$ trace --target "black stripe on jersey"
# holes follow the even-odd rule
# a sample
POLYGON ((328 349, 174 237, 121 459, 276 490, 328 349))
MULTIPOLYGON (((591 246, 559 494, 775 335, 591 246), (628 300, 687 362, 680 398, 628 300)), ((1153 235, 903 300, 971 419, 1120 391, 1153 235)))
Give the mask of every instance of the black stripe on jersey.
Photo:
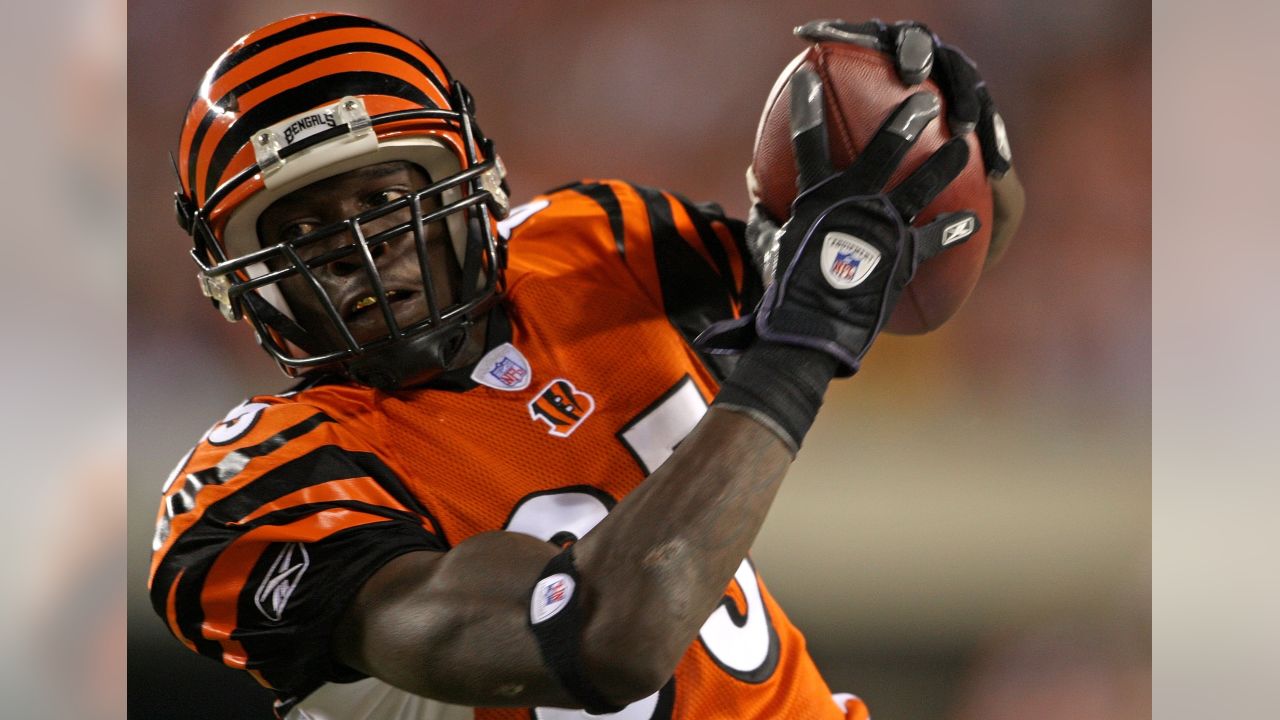
POLYGON ((199 520, 176 540, 158 566, 151 589, 152 606, 163 618, 169 589, 179 573, 185 570, 177 591, 179 626, 184 636, 193 641, 200 652, 216 659, 221 657, 221 646, 215 642, 201 639, 200 625, 204 621, 199 599, 204 579, 218 554, 245 531, 266 524, 280 524, 323 508, 323 504, 298 508, 302 512, 296 517, 285 511, 273 513, 246 524, 235 524, 258 508, 297 490, 335 480, 369 476, 384 490, 414 514, 408 514, 388 508, 376 508, 354 501, 349 503, 401 523, 421 524, 418 516, 426 517, 436 534, 422 530, 424 535, 432 535, 442 549, 448 547, 437 520, 406 490, 391 470, 374 455, 366 453, 354 453, 330 445, 317 448, 262 475, 234 493, 209 506, 199 520))
MULTIPOLYGON (((202 603, 202 595, 207 577, 213 566, 215 557, 244 533, 265 525, 283 525, 329 509, 343 508, 386 517, 382 522, 368 523, 335 533, 333 537, 343 533, 364 530, 384 534, 389 540, 399 537, 402 541, 392 546, 415 550, 443 551, 447 549, 439 538, 422 529, 416 519, 401 512, 357 501, 317 503, 273 513, 233 529, 222 526, 217 537, 202 548, 199 562, 186 567, 187 571, 178 582, 174 605, 179 627, 184 637, 191 640, 200 654, 221 661, 223 648, 220 642, 203 637, 202 628, 205 619, 202 603), (412 543, 403 542, 404 538, 412 538, 412 543)), ((243 608, 246 593, 250 603, 261 582, 261 572, 255 582, 252 572, 237 601, 238 618, 251 619, 254 615, 245 615, 243 608)), ((248 655, 253 656, 250 641, 255 631, 242 632, 243 626, 232 631, 231 639, 240 642, 248 655)), ((162 615, 166 606, 162 604, 168 595, 158 596, 153 584, 152 603, 162 615)), ((255 573, 264 561, 269 565, 274 556, 269 546, 255 566, 255 573)), ((368 561, 369 557, 349 558, 353 566, 368 561)), ((328 538, 317 543, 309 543, 307 547, 324 544, 328 538)), ((285 543, 273 543, 272 546, 281 546, 285 543)), ((327 588, 335 591, 341 588, 327 588)))
MULTIPOLYGON (((689 342, 713 322, 733 317, 732 296, 725 292, 725 281, 683 237, 676 227, 669 201, 661 192, 648 188, 633 186, 645 202, 653 238, 654 251, 664 309, 670 321, 689 342)), ((719 380, 726 376, 737 360, 731 356, 701 354, 703 362, 719 380)), ((732 276, 727 281, 732 284, 732 276)))
MULTIPOLYGON (((370 52, 391 56, 413 66, 429 78, 438 89, 447 97, 448 93, 444 90, 429 68, 418 58, 400 49, 379 43, 361 42, 331 46, 301 56, 272 68, 249 79, 229 91, 216 101, 215 108, 224 108, 234 104, 234 99, 268 82, 319 60, 347 53, 370 52)), ((194 188, 196 179, 196 166, 201 144, 208 130, 221 113, 218 109, 210 109, 195 130, 191 143, 188 160, 188 184, 194 188)))
POLYGON ((540 194, 545 195, 551 195, 561 191, 574 189, 584 184, 581 180, 574 180, 547 189, 540 194))
POLYGON ((734 242, 735 251, 742 260, 743 268, 743 279, 740 298, 740 304, 744 312, 755 308, 764 294, 764 285, 754 258, 747 246, 745 237, 746 225, 742 220, 721 217, 716 219, 725 224, 734 242))
MULTIPOLYGON (((196 497, 201 489, 211 484, 222 485, 236 477, 252 459, 270 454, 289 442, 310 432, 323 423, 333 420, 323 413, 317 413, 311 417, 268 438, 257 445, 230 452, 215 466, 182 476, 178 491, 165 498, 166 515, 158 532, 161 544, 167 539, 169 532, 169 523, 176 517, 193 509, 196 504, 196 497)), ((255 417, 252 422, 256 423, 259 418, 255 417)))
MULTIPOLYGON (((219 539, 223 531, 242 532, 246 525, 238 525, 240 520, 262 506, 298 490, 332 481, 368 476, 375 480, 382 489, 411 512, 416 523, 418 516, 427 518, 433 528, 442 535, 438 521, 412 496, 390 469, 372 454, 351 452, 332 445, 319 447, 264 474, 233 493, 206 508, 200 521, 183 533, 169 550, 167 557, 183 557, 183 566, 197 563, 210 554, 210 545, 219 539)), ((384 514, 405 515, 398 511, 387 509, 384 514)))
POLYGON ((690 218, 704 247, 714 263, 717 271, 722 279, 724 289, 736 303, 740 300, 739 294, 734 282, 733 274, 727 253, 706 217, 685 198, 679 195, 674 195, 690 218))
POLYGON ((228 163, 255 132, 282 120, 349 95, 379 95, 402 98, 429 108, 436 108, 437 104, 420 89, 401 78, 385 74, 372 72, 344 72, 320 77, 280 93, 243 114, 232 129, 219 142, 212 156, 205 180, 206 194, 211 194, 228 163))
POLYGON ((576 183, 566 188, 582 194, 597 203, 606 214, 614 241, 619 254, 625 258, 626 254, 624 224, 621 205, 616 193, 610 185, 598 183, 576 183))
POLYGON ((272 453, 291 441, 303 436, 325 423, 333 422, 333 419, 323 412, 318 412, 307 419, 279 432, 256 445, 230 452, 216 465, 193 474, 201 486, 212 484, 224 484, 240 473, 250 460, 272 453))
POLYGON ((692 203, 682 196, 676 195, 695 225, 703 242, 727 281, 727 285, 744 312, 755 307, 764 293, 763 284, 751 254, 746 245, 745 234, 746 225, 742 221, 726 217, 722 208, 714 202, 692 203), (710 224, 714 221, 724 224, 733 240, 735 251, 742 261, 743 273, 742 287, 740 291, 733 285, 731 269, 721 243, 710 224))
MULTIPOLYGON (((230 526, 261 507, 295 491, 332 481, 369 476, 395 500, 416 516, 427 517, 435 531, 443 533, 439 523, 404 486, 399 479, 380 459, 369 453, 352 452, 334 445, 324 445, 267 472, 205 509, 202 519, 218 527, 230 526)), ((187 551, 188 535, 202 526, 198 523, 181 536, 169 552, 187 551)), ((203 546, 199 534, 189 538, 191 548, 203 546)), ((402 513, 388 509, 388 513, 402 513)))
POLYGON ((231 638, 241 643, 248 658, 248 668, 258 670, 271 686, 288 696, 304 697, 326 681, 348 682, 365 678, 364 674, 341 666, 330 657, 332 632, 364 583, 387 562, 408 552, 442 550, 429 536, 398 523, 379 523, 346 529, 305 547, 308 565, 276 620, 266 616, 259 607, 258 593, 286 543, 276 543, 266 549, 250 574, 237 602, 238 627, 231 638))

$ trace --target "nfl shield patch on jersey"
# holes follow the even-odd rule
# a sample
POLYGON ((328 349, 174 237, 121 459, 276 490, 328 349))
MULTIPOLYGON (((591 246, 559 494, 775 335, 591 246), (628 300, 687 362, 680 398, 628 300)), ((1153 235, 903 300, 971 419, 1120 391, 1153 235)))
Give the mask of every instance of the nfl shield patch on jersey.
POLYGON ((519 391, 528 387, 531 380, 531 371, 530 364, 520 351, 509 343, 503 343, 493 349, 482 358, 475 367, 470 378, 478 383, 498 390, 511 391, 519 391))

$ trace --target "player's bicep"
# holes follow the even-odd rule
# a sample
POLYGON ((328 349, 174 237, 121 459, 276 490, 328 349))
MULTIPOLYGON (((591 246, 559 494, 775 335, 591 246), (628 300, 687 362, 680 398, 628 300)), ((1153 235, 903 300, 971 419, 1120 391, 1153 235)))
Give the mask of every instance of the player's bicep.
POLYGON ((335 653, 342 662, 412 692, 449 703, 490 706, 574 706, 545 665, 535 639, 528 627, 530 592, 544 566, 557 551, 556 547, 519 533, 495 532, 474 536, 446 553, 422 552, 406 554, 386 564, 365 583, 339 624, 335 637, 335 653))

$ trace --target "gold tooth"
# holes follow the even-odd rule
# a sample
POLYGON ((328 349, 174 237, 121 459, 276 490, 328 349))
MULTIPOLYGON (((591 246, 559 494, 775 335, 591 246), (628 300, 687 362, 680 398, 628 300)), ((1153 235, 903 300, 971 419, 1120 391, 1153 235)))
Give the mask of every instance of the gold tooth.
POLYGON ((376 304, 377 300, 372 296, 366 296, 357 301, 354 307, 355 310, 359 310, 376 304))

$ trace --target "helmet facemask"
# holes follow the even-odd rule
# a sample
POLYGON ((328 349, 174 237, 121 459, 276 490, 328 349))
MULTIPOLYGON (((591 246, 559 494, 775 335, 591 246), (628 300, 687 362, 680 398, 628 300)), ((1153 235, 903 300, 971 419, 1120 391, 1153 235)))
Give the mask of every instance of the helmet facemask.
POLYGON ((428 109, 395 112, 369 118, 360 99, 351 97, 287 119, 253 135, 257 164, 223 186, 190 219, 202 287, 228 319, 248 318, 261 344, 289 375, 337 369, 361 383, 387 390, 417 384, 468 359, 461 351, 476 342, 479 322, 499 297, 503 282, 503 250, 493 225, 507 210, 500 163, 473 123, 465 90, 455 82, 452 99, 460 111, 428 109), (372 168, 398 165, 411 169, 421 180, 397 198, 291 237, 267 237, 259 234, 259 221, 274 203, 322 183, 331 183, 372 168), (236 205, 218 238, 207 213, 249 173, 264 187, 236 205), (379 126, 415 122, 445 126, 449 133, 378 133, 379 126), (461 140, 463 148, 451 147, 449 138, 461 140))

